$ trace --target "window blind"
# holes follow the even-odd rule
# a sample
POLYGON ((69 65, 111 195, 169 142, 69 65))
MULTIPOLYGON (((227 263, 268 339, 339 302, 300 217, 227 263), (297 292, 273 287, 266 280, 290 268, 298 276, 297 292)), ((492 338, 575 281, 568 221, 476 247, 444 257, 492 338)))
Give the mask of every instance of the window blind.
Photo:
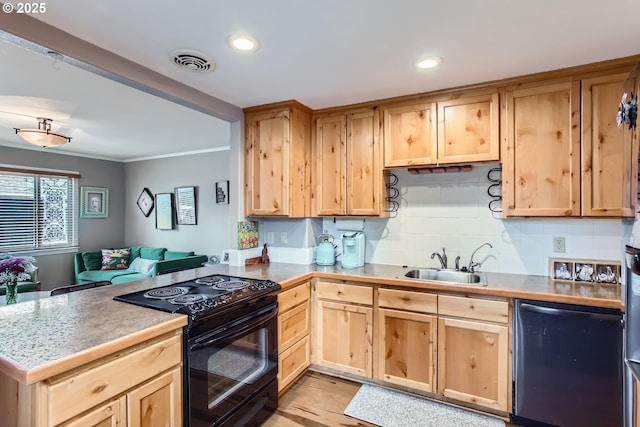
POLYGON ((74 209, 78 195, 78 181, 75 177, 57 173, 37 173, 0 171, 0 252, 27 251, 34 251, 63 248, 77 246, 78 238, 78 225, 77 215, 74 209))

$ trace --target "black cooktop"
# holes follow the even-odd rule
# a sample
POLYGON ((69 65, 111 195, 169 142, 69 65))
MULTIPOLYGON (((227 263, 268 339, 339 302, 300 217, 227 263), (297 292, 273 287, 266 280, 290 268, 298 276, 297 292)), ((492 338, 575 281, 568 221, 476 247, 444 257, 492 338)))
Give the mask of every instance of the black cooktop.
POLYGON ((269 280, 261 280, 221 275, 203 277, 189 281, 177 283, 167 286, 150 289, 117 296, 112 299, 171 313, 181 313, 189 315, 193 319, 213 315, 217 312, 222 311, 229 307, 249 302, 264 295, 280 289, 280 284, 269 280))

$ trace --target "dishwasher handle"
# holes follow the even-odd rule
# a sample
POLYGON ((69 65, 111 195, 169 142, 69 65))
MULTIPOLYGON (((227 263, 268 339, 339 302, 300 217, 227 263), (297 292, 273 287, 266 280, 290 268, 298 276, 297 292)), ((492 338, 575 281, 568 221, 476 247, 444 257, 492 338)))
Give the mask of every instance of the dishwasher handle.
POLYGON ((604 321, 620 321, 620 314, 599 313, 590 311, 580 311, 550 307, 526 303, 521 303, 519 307, 521 311, 526 311, 550 315, 561 316, 584 317, 604 321))

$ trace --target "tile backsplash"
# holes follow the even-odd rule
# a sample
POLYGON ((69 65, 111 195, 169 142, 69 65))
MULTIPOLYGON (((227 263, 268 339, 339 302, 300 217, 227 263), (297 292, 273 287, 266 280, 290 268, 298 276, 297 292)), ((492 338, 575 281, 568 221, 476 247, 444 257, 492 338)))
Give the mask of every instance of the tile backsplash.
MULTIPOLYGON (((633 222, 629 220, 614 219, 564 218, 524 218, 502 219, 498 213, 492 213, 488 207, 491 198, 487 192, 488 187, 487 172, 496 164, 475 166, 471 172, 455 172, 425 175, 411 175, 405 170, 394 171, 400 180, 396 186, 400 193, 398 211, 393 217, 384 219, 365 219, 365 231, 367 240, 366 251, 366 262, 399 265, 436 267, 440 265, 437 259, 430 259, 431 252, 442 252, 442 247, 446 248, 450 269, 454 264, 454 259, 460 255, 460 266, 467 265, 472 252, 484 242, 489 242, 494 248, 484 247, 475 254, 474 261, 482 262, 480 269, 486 271, 547 276, 549 267, 549 258, 568 258, 621 261, 624 245, 629 239, 633 222), (556 237, 565 237, 565 253, 554 253, 552 239, 556 237)), ((322 220, 322 228, 335 236, 338 242, 341 233, 335 229, 332 217, 322 220)))

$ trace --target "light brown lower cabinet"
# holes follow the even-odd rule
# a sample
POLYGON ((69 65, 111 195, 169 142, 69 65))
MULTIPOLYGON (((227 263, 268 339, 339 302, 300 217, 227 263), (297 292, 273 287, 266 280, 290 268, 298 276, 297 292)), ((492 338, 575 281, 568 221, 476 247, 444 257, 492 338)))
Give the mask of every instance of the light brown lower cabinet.
POLYGON ((326 282, 316 282, 315 287, 315 300, 314 307, 315 311, 313 360, 316 364, 344 372, 371 378, 372 374, 373 361, 372 357, 373 351, 373 291, 372 287, 326 282))
POLYGON ((508 318, 509 309, 508 302, 458 296, 440 295, 438 306, 439 317, 438 322, 438 393, 450 398, 504 412, 509 412, 509 392, 510 388, 509 361, 510 356, 508 318), (444 314, 462 317, 458 318, 442 316, 444 314))
POLYGON ((314 314, 312 360, 313 364, 350 374, 382 381, 391 386, 396 385, 423 392, 436 394, 456 401, 505 413, 509 413, 511 386, 510 364, 511 353, 509 325, 510 319, 509 302, 503 298, 477 296, 395 289, 377 288, 374 301, 372 287, 319 281, 315 285, 313 299, 314 314), (372 366, 372 353, 376 360, 372 366))
POLYGON ((429 392, 435 392, 436 348, 437 318, 431 315, 386 309, 379 309, 378 314, 379 334, 377 343, 381 347, 378 351, 378 369, 377 378, 396 384, 429 392))
POLYGON ((310 366, 311 353, 309 336, 311 328, 310 301, 310 282, 307 281, 279 294, 278 299, 279 308, 278 321, 278 391, 282 392, 310 366))
POLYGON ((116 427, 125 426, 134 427, 182 426, 182 412, 180 408, 182 391, 181 382, 181 369, 177 368, 133 390, 123 396, 97 408, 70 421, 59 425, 59 427, 116 427))
POLYGON ((437 295, 433 294, 387 289, 378 289, 378 336, 375 342, 377 349, 377 369, 376 378, 392 383, 428 392, 435 392, 437 336, 437 317, 433 313, 437 313, 437 295))
POLYGON ((0 422, 21 427, 159 427, 183 427, 182 386, 182 333, 177 331, 133 346, 31 385, 24 385, 4 375, 0 378, 1 413, 7 416, 0 422))
POLYGON ((450 398, 502 411, 508 412, 508 327, 476 321, 443 318, 439 318, 438 325, 439 354, 438 359, 438 393, 450 398))

